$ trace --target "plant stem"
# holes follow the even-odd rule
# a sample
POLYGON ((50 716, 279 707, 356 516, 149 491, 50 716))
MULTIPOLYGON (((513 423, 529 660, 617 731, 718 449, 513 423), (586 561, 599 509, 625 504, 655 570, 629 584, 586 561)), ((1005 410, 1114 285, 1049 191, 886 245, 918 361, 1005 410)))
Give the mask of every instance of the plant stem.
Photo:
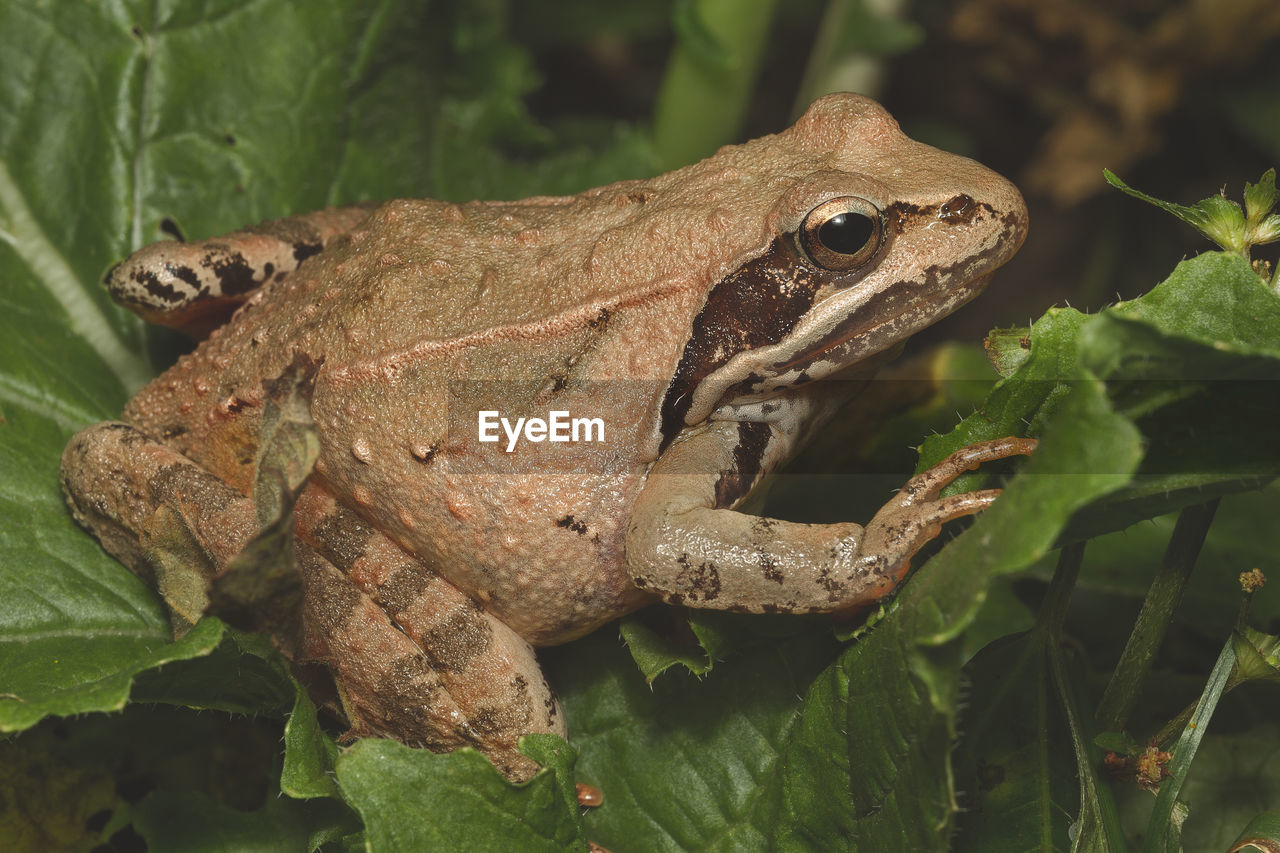
POLYGON ((1038 621, 1047 626, 1052 642, 1056 643, 1060 642, 1066 616, 1067 606, 1081 568, 1087 539, 1067 545, 1060 550, 1059 560, 1045 597, 1041 604, 1038 621))
POLYGON ((1087 720, 1080 714, 1080 708, 1071 680, 1066 673, 1062 650, 1062 634, 1070 598, 1082 565, 1086 542, 1082 541, 1062 548, 1057 566, 1039 613, 1037 631, 1043 631, 1047 668, 1070 734, 1080 788, 1080 807, 1071 850, 1123 850, 1124 838, 1110 788, 1099 780, 1097 772, 1099 761, 1087 720))
MULTIPOLYGON (((849 0, 828 0, 811 49, 803 78, 797 92, 796 100, 793 104, 791 118, 796 119, 815 97, 825 93, 822 83, 829 71, 833 55, 849 9, 849 0)), ((850 90, 874 94, 866 89, 851 86, 850 90)))
POLYGON ((716 148, 733 140, 740 130, 773 20, 777 0, 686 0, 687 5, 676 10, 688 22, 668 65, 655 110, 654 143, 662 169, 682 166, 713 153, 716 148))
MULTIPOLYGON (((1163 726, 1153 738, 1157 746, 1163 750, 1169 750, 1173 745, 1176 738, 1180 737, 1193 716, 1200 703, 1199 697, 1195 702, 1190 703, 1179 715, 1163 726)), ((1223 695, 1231 692, 1234 688, 1248 679, 1240 677, 1237 671, 1233 671, 1222 690, 1223 695)))
POLYGON ((1132 632, 1115 670, 1099 704, 1096 716, 1099 731, 1122 731, 1136 703, 1147 673, 1167 630, 1199 553, 1218 504, 1218 499, 1203 504, 1184 508, 1180 513, 1159 569, 1153 580, 1132 632))
POLYGON ((1184 728, 1167 767, 1169 777, 1162 782, 1148 824, 1144 853, 1160 853, 1171 850, 1180 850, 1180 834, 1182 819, 1175 814, 1178 797, 1190 766, 1236 662, 1232 638, 1228 637, 1190 719, 1184 728))

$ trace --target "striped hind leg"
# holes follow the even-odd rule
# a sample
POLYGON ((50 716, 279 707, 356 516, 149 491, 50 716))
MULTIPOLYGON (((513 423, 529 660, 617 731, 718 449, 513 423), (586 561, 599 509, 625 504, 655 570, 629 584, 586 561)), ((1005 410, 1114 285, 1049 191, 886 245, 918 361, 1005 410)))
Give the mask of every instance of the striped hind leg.
POLYGON ((299 562, 304 582, 304 650, 310 658, 324 662, 334 675, 354 735, 381 735, 440 752, 468 744, 480 750, 509 778, 521 780, 533 775, 538 765, 517 750, 517 739, 528 733, 565 733, 564 718, 528 643, 467 596, 337 502, 320 485, 309 485, 296 506, 299 562))

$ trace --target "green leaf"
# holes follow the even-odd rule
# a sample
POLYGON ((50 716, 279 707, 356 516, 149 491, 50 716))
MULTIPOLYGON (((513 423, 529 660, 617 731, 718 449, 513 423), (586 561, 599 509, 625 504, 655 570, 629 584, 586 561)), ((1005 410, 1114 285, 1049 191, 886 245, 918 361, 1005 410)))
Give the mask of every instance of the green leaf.
POLYGON ((0 619, 0 727, 7 731, 27 727, 48 713, 70 714, 121 707, 133 675, 163 661, 207 653, 218 646, 218 636, 202 634, 169 648, 170 628, 156 596, 72 523, 57 491, 59 451, 76 428, 117 414, 129 390, 152 371, 140 357, 144 344, 139 322, 110 304, 98 282, 110 264, 141 243, 160 238, 166 218, 191 238, 210 236, 257 220, 362 197, 429 193, 436 178, 464 181, 492 196, 509 192, 496 182, 521 175, 519 194, 558 186, 568 190, 650 167, 637 133, 620 131, 561 146, 547 139, 548 156, 533 163, 495 150, 515 129, 535 127, 519 101, 528 59, 498 32, 472 41, 466 58, 417 0, 330 3, 320 12, 277 0, 225 0, 199 5, 168 1, 147 7, 51 4, 25 0, 0 6, 0 109, 14 120, 0 123, 0 323, 0 619), (438 123, 446 105, 430 79, 445 80, 455 111, 472 102, 482 116, 508 115, 503 121, 479 121, 465 137, 466 159, 445 144, 456 128, 438 123), (493 73, 475 83, 448 75, 460 60, 493 73), (234 51, 215 87, 208 85, 209 56, 225 57, 234 51), (609 145, 609 156, 587 163, 587 152, 609 145), (425 43, 441 47, 420 60, 425 43))
POLYGON ((1244 196, 1245 204, 1243 213, 1238 204, 1231 202, 1221 195, 1207 198, 1190 207, 1163 201, 1131 188, 1108 170, 1104 170, 1104 176, 1108 183, 1128 194, 1161 208, 1195 228, 1224 249, 1248 258, 1250 246, 1264 244, 1280 239, 1280 215, 1269 215, 1280 195, 1275 186, 1275 168, 1266 171, 1256 185, 1246 182, 1244 196))
POLYGON ((148 795, 132 809, 133 826, 153 853, 213 853, 241 850, 287 853, 300 850, 313 851, 326 842, 335 841, 359 829, 353 816, 328 801, 301 802, 271 795, 261 809, 249 812, 234 809, 198 792, 157 791, 148 795))
POLYGON ((649 682, 676 664, 699 676, 709 672, 716 662, 736 654, 749 653, 758 647, 772 645, 806 631, 829 629, 831 622, 826 616, 764 615, 744 615, 711 610, 686 609, 674 607, 650 607, 620 620, 620 632, 637 665, 649 682))
POLYGON ((1246 220, 1251 230, 1256 227, 1263 218, 1271 212, 1280 196, 1280 192, 1276 187, 1276 171, 1273 167, 1264 173, 1257 184, 1246 182, 1244 194, 1246 220))
POLYGON ((133 675, 168 662, 180 661, 207 654, 218 647, 224 627, 214 619, 200 624, 178 642, 170 642, 167 627, 153 633, 120 636, 111 632, 41 631, 24 639, 20 632, 11 632, 0 645, 0 672, 6 673, 0 687, 0 731, 21 731, 49 715, 65 716, 84 712, 119 710, 128 701, 133 675))
MULTIPOLYGON (((19 1, 0 7, 0 110, 0 156, 7 174, 0 204, 0 266, 0 541, 0 693, 18 683, 22 700, 0 699, 4 724, 18 729, 49 713, 72 715, 138 698, 259 714, 291 711, 281 787, 320 811, 341 810, 336 795, 358 799, 376 845, 448 826, 464 844, 511 832, 507 840, 581 844, 567 761, 529 746, 556 774, 530 788, 511 788, 476 754, 441 757, 401 750, 385 765, 361 745, 342 757, 274 653, 208 620, 175 647, 156 597, 69 522, 57 491, 57 455, 75 428, 115 414, 138 379, 150 374, 148 341, 136 322, 106 303, 95 281, 135 245, 158 238, 165 217, 191 238, 206 237, 266 217, 375 195, 512 196, 577 189, 652 169, 648 144, 635 130, 599 120, 540 126, 523 108, 534 64, 501 30, 503 3, 339 2, 318 11, 277 0, 219 0, 106 6, 19 1), (421 778, 431 778, 427 807, 414 797, 421 778), (210 85, 210 56, 227 69, 210 85)), ((971 530, 983 543, 963 546, 972 565, 941 559, 916 576, 944 572, 927 596, 900 599, 897 611, 844 653, 824 629, 745 630, 750 620, 694 620, 692 630, 717 666, 701 680, 677 671, 648 687, 609 633, 549 654, 582 757, 574 769, 605 790, 606 806, 587 815, 590 836, 617 849, 749 849, 814 842, 838 848, 910 838, 937 848, 953 818, 946 757, 965 720, 958 714, 959 633, 977 622, 992 581, 1046 548, 1062 516, 1100 483, 1068 484, 1011 493, 1023 509, 971 530), (1011 552, 988 546, 1005 525, 1018 529, 1011 552)), ((1063 312, 1047 320, 1018 371, 1034 382, 1010 383, 965 430, 1004 434, 1072 412, 1068 433, 1090 448, 1105 417, 1078 417, 1076 393, 1097 396, 1076 355, 1079 313, 1063 312)), ((191 828, 204 828, 228 804, 163 794, 147 808, 191 814, 191 828)), ((264 812, 223 815, 245 845, 276 840, 264 812)), ((1046 442, 1047 458, 1067 466, 1076 444, 1046 442)), ((1102 455, 1082 457, 1088 465, 1109 465, 1110 435, 1100 435, 1102 455)), ((1246 356, 1265 367, 1272 355, 1230 351, 1224 365, 1246 356)), ((1143 411, 1165 411, 1153 396, 1143 411)))
MULTIPOLYGON (((1012 376, 999 385, 981 410, 950 435, 927 442, 922 466, 969 442, 1019 431, 1027 423, 1046 430, 1043 444, 998 503, 911 580, 897 600, 897 612, 849 650, 806 692, 798 727, 781 748, 786 764, 777 793, 771 788, 757 806, 777 827, 777 843, 822 847, 853 837, 869 846, 908 839, 922 850, 942 842, 930 827, 946 827, 955 812, 948 799, 946 754, 959 722, 956 711, 959 660, 953 640, 975 622, 992 578, 1035 562, 1053 546, 1056 533, 1077 510, 1102 496, 1140 493, 1127 483, 1140 458, 1138 433, 1132 423, 1111 408, 1110 394, 1144 414, 1147 429, 1160 425, 1154 415, 1181 401, 1179 394, 1151 394, 1149 400, 1120 391, 1147 373, 1195 371, 1201 362, 1243 377, 1263 376, 1273 367, 1270 313, 1275 302, 1240 259, 1212 253, 1185 265, 1150 296, 1092 318, 1067 309, 1052 310, 1032 328, 1031 349, 1012 376), (1199 317, 1187 304, 1194 290, 1217 318, 1199 317), (1082 361, 1111 376, 1115 387, 1090 379, 1082 361), (885 744, 912 744, 909 753, 885 751, 885 744), (897 781, 893 792, 876 784, 887 777, 897 781), (850 790, 848 803, 831 792, 850 790), (888 673, 909 673, 907 680, 888 673)), ((643 802, 610 803, 637 813, 629 819, 614 810, 610 822, 654 820, 665 797, 657 794, 643 802)), ((1269 429, 1265 403, 1255 415, 1234 407, 1224 413, 1240 433, 1246 423, 1269 429)), ((694 845, 701 835, 672 833, 673 845, 694 845)), ((1080 732, 1083 753, 1059 756, 1069 764, 1088 754, 1087 732, 1080 732)), ((666 789, 666 798, 679 798, 688 787, 677 783, 666 789)), ((703 774, 724 759, 703 754, 703 774)), ((1247 447, 1232 457, 1247 461, 1258 448, 1247 447)), ((728 664, 719 664, 706 683, 713 685, 728 664)), ((992 701, 975 690, 970 707, 992 701)), ((592 768, 591 747, 584 747, 583 768, 592 768)), ((1251 478, 1229 474, 1235 489, 1251 478)), ((625 782, 606 777, 606 793, 625 782)), ((1053 800, 1031 799, 1037 808, 1051 808, 1053 800)), ((1095 802, 1090 808, 1099 821, 1106 809, 1095 802)), ((705 701, 721 702, 712 686, 705 701)), ((1071 820, 1065 817, 1054 830, 1060 834, 1071 820)), ((1149 478, 1167 486, 1174 476, 1149 478)), ((1058 807, 1075 806, 1060 793, 1058 807)), ((582 716, 571 703, 569 713, 576 722, 582 716)), ((727 815, 714 826, 735 826, 727 815)), ((1178 504, 1164 494, 1165 507, 1178 504)))
MULTIPOLYGON (((982 583, 982 553, 964 554, 964 545, 988 523, 998 524, 1003 539, 1016 540, 1024 531, 1016 522, 997 521, 1005 507, 1029 503, 1016 487, 1038 471, 1070 473, 1124 485, 1126 466, 1089 456, 1094 441, 1106 437, 1108 429, 1077 431, 1069 414, 1084 398, 1094 400, 1090 407, 1100 414, 1107 408, 1101 396, 1078 397, 1084 387, 1101 385, 1086 378, 1092 371, 1108 379, 1106 394, 1125 410, 1138 416, 1151 448, 1143 465, 1144 472, 1155 460, 1168 467, 1176 457, 1180 464, 1115 492, 1093 510, 1101 515, 1114 511, 1114 502, 1154 497, 1157 484, 1165 506, 1172 508, 1182 499, 1169 493, 1171 485, 1181 481, 1197 503, 1205 501, 1205 483, 1218 482, 1222 488, 1247 488, 1272 473, 1274 419, 1280 408, 1267 380, 1277 374, 1275 331, 1280 325, 1276 300, 1241 258, 1210 254, 1184 264, 1150 295, 1089 318, 1070 311, 1051 311, 1032 328, 1030 354, 992 394, 982 410, 948 435, 927 441, 920 467, 933 463, 952 448, 1019 429, 1022 424, 1048 424, 1045 441, 1006 493, 971 529, 914 578, 899 598, 899 623, 915 618, 934 618, 942 628, 950 611, 962 626, 968 617, 957 609, 972 598, 969 590, 982 583), (969 575, 951 578, 933 568, 937 561, 963 557, 969 575), (946 584, 935 609, 915 606, 914 598, 934 584, 946 584), (1048 459, 1049 434, 1075 445, 1056 462, 1048 459), (1178 443, 1167 434, 1180 429, 1200 439, 1178 443), (1221 423, 1219 440, 1205 426, 1221 423), (1166 388, 1153 380, 1168 378, 1166 388)), ((1029 799, 1041 815, 1052 809, 1053 797, 1037 796, 1029 799)), ((1135 438, 1134 426, 1113 413, 1116 424, 1135 438)), ((1115 526, 1129 522, 1133 516, 1106 519, 1115 526)), ((975 694, 970 703, 983 707, 985 699, 975 694)), ((1166 825, 1172 827, 1173 808, 1166 810, 1166 825)), ((1029 797, 1025 787, 1012 790, 1029 797)))
POLYGON ((1259 679, 1280 683, 1280 635, 1268 634, 1245 625, 1233 635, 1237 669, 1233 678, 1237 681, 1242 681, 1259 679))
POLYGON ((1280 196, 1275 183, 1276 171, 1273 167, 1263 175, 1258 184, 1246 183, 1244 197, 1249 241, 1253 244, 1265 244, 1280 239, 1280 214, 1270 214, 1280 196))
MULTIPOLYGON (((980 411, 945 436, 931 437, 923 446, 920 469, 971 442, 1025 431, 1034 434, 1053 418, 1082 370, 1107 380, 1107 392, 1121 412, 1136 419, 1149 444, 1140 477, 1073 521, 1070 538, 1094 536, 1219 495, 1258 486, 1280 473, 1280 447, 1273 439, 1273 425, 1280 412, 1280 390, 1271 379, 1280 368, 1280 300, 1261 282, 1242 257, 1210 252, 1180 264, 1166 281, 1141 298, 1089 316, 1067 309, 1051 309, 1030 329, 1031 352, 1015 372, 996 387, 980 411)), ((986 474, 972 474, 953 483, 952 493, 977 488, 986 474)))
POLYGON ((48 713, 68 714, 121 707, 134 674, 162 662, 207 653, 218 645, 220 628, 215 625, 175 646, 156 597, 71 523, 56 488, 59 450, 76 427, 112 416, 149 370, 140 356, 140 323, 110 305, 97 283, 108 265, 139 243, 159 237, 160 220, 167 215, 198 237, 265 216, 325 204, 329 196, 304 157, 284 157, 268 165, 264 151, 297 149, 298 139, 309 139, 311 157, 342 161, 344 87, 366 68, 357 32, 376 39, 389 5, 345 4, 315 15, 282 3, 158 4, 145 9, 18 2, 0 6, 0 50, 7 58, 0 80, 0 110, 15 119, 0 124, 0 299, 0 406, 0 502, 6 507, 0 522, 0 655, 4 660, 2 728, 24 728, 48 713), (259 63, 229 62, 220 87, 199 92, 208 55, 224 55, 228 43, 259 63), (246 90, 263 94, 250 104, 240 95, 246 90))
POLYGON ((995 329, 988 333, 984 344, 991 362, 1001 376, 1010 376, 1030 356, 1030 328, 995 329))
POLYGON ((1104 169, 1104 178, 1110 184, 1125 193, 1162 209, 1194 228, 1226 250, 1237 253, 1244 253, 1248 247, 1245 217, 1239 206, 1222 196, 1211 196, 1192 206, 1186 206, 1161 200, 1128 186, 1109 170, 1104 169))
POLYGON ((962 656, 967 664, 981 649, 1003 637, 1022 633, 1030 629, 1035 623, 1035 612, 1033 607, 1019 596, 1017 578, 1005 576, 995 580, 988 590, 983 601, 964 635, 964 652, 962 656))
MULTIPOLYGON (((787 788, 782 773, 803 774, 827 758, 802 742, 798 712, 809 705, 813 682, 839 651, 829 632, 806 631, 720 662, 702 678, 676 668, 650 684, 638 675, 627 651, 610 639, 607 628, 585 642, 541 654, 549 678, 561 695, 580 756, 576 768, 578 778, 603 790, 605 805, 586 814, 588 838, 618 853, 634 849, 658 851, 766 849, 769 838, 784 831, 781 812, 787 788)), ((846 789, 829 789, 830 809, 849 808, 846 789)), ((895 684, 885 683, 865 698, 879 704, 881 691, 894 691, 895 684)), ((810 714, 816 721, 822 709, 814 707, 810 714)))
POLYGON ((949 782, 951 745, 956 735, 961 661, 958 637, 978 611, 991 578, 1023 568, 1047 552, 1074 509, 1124 484, 1140 457, 1137 431, 1109 410, 1098 383, 1078 382, 1036 453, 999 501, 967 531, 922 568, 899 596, 899 611, 851 648, 816 682, 807 698, 797 745, 806 760, 790 760, 783 776, 785 810, 776 837, 823 848, 851 838, 868 849, 890 849, 906 840, 908 849, 943 849, 957 808, 949 782), (1083 474, 1066 480, 1043 474, 1057 470, 1069 460, 1079 463, 1083 474), (847 806, 831 793, 849 789, 853 800, 847 806))
POLYGON ((156 595, 72 523, 57 488, 60 451, 76 428, 117 415, 128 393, 155 371, 144 353, 154 350, 158 368, 174 356, 150 347, 138 320, 111 305, 98 283, 108 267, 138 245, 165 237, 164 222, 191 238, 207 237, 266 218, 362 198, 404 195, 505 196, 571 191, 652 170, 652 155, 644 136, 612 121, 575 121, 552 133, 529 118, 521 99, 531 82, 529 56, 478 10, 468 12, 418 0, 339 1, 314 10, 279 0, 223 0, 84 6, 21 0, 0 6, 0 110, 7 118, 0 126, 0 417, 0 731, 22 730, 46 716, 119 709, 132 697, 254 714, 294 712, 286 731, 284 789, 298 797, 336 797, 332 773, 337 750, 275 652, 208 619, 174 645, 168 619, 156 595))
POLYGON ((876 5, 868 0, 853 0, 842 4, 847 10, 840 24, 838 41, 833 50, 833 55, 846 57, 853 52, 859 52, 876 57, 888 57, 907 52, 921 44, 925 37, 925 30, 920 24, 901 16, 885 12, 885 7, 876 5))
POLYGON ((708 24, 698 0, 676 0, 672 7, 671 18, 674 30, 691 57, 718 71, 725 72, 732 70, 742 61, 732 48, 725 45, 716 35, 708 24))
POLYGON ((281 791, 289 796, 300 799, 327 797, 340 798, 334 774, 338 753, 337 744, 320 728, 316 708, 300 683, 294 682, 295 701, 286 724, 284 736, 285 752, 280 781, 281 791))
POLYGON ((1144 849, 1150 853, 1158 851, 1177 853, 1181 850, 1180 842, 1185 812, 1178 809, 1178 797, 1197 750, 1204 736, 1235 663, 1233 644, 1229 639, 1215 664, 1190 720, 1179 739, 1168 766, 1169 778, 1162 782, 1148 825, 1144 849))
POLYGON ((1081 333, 1086 366, 1104 378, 1123 380, 1180 379, 1209 380, 1270 377, 1280 355, 1280 297, 1260 282, 1247 262, 1237 256, 1209 251, 1177 265, 1169 277, 1144 296, 1099 313, 1081 333))
POLYGON ((752 87, 764 58, 764 50, 770 39, 777 0, 680 0, 675 7, 674 25, 681 36, 668 63, 658 96, 653 119, 654 146, 660 166, 673 169, 707 156, 736 137, 751 103, 752 87))
POLYGON ((1259 853, 1269 853, 1280 848, 1280 810, 1270 810, 1260 814, 1250 821, 1227 853, 1250 853, 1255 850, 1259 853))
MULTIPOLYGON (((921 572, 900 598, 903 606, 930 597, 934 606, 918 610, 936 620, 936 641, 946 642, 967 626, 981 600, 988 576, 1026 567, 1049 551, 1056 533, 1045 539, 1045 531, 1058 519, 1064 525, 1074 512, 1091 501, 1126 485, 1141 456, 1138 432, 1131 424, 1111 410, 1100 382, 1082 379, 1037 398, 1045 383, 1033 378, 1029 384, 1038 390, 1023 395, 1016 382, 1003 383, 992 395, 1000 405, 994 414, 985 411, 965 420, 952 435, 938 438, 934 446, 956 440, 956 435, 974 432, 975 422, 990 430, 989 421, 1018 416, 1018 411, 1039 402, 1041 411, 1051 404, 1056 410, 1038 449, 1026 463, 1021 476, 1009 484, 1002 499, 984 513, 967 533, 935 558, 948 568, 921 572), (1002 530, 1000 551, 992 552, 984 538, 987 529, 1002 530), (1041 521, 1035 524, 1017 522, 1022 511, 1041 521)), ((1077 326, 1076 319, 1067 314, 1065 328, 1047 314, 1051 336, 1057 336, 1077 326)), ((1034 354, 1017 376, 1041 372, 1034 354)))
POLYGON ((525 753, 547 764, 528 782, 518 787, 505 780, 482 755, 468 747, 442 756, 383 740, 363 739, 341 755, 337 763, 337 780, 342 792, 364 820, 367 841, 371 850, 422 850, 445 851, 499 850, 558 851, 587 849, 572 783, 573 751, 562 742, 559 748, 549 748, 542 739, 525 747, 525 753))
POLYGON ((620 632, 636 663, 648 681, 652 681, 669 668, 679 663, 694 674, 703 674, 712 668, 712 658, 689 627, 687 615, 678 608, 647 608, 623 619, 620 625, 620 632))
POLYGON ((985 648, 964 667, 972 695, 979 698, 963 721, 966 734, 956 755, 956 787, 965 793, 958 822, 957 851, 1002 850, 1011 838, 1021 839, 1024 849, 1068 849, 1068 828, 1079 806, 1076 786, 1072 784, 1077 767, 1065 721, 1053 690, 1047 659, 1046 637, 1039 631, 1005 638, 985 648))
MULTIPOLYGON (((1053 415, 1061 403, 1071 392, 1071 383, 1080 376, 1077 351, 1079 331, 1088 316, 1072 309, 1053 308, 1046 312, 1030 329, 1030 353, 1011 376, 997 384, 979 410, 944 435, 931 436, 922 444, 917 472, 936 464, 952 452, 975 442, 1018 434, 1037 434, 1053 415)), ((982 482, 982 474, 961 476, 949 489, 953 493, 972 490, 982 482)))

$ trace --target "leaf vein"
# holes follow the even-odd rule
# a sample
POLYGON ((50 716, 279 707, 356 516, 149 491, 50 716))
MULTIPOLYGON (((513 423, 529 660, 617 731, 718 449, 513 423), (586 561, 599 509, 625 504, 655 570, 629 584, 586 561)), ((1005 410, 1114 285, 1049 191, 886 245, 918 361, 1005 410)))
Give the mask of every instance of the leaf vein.
POLYGON ((87 295, 78 277, 65 258, 46 236, 26 202, 22 192, 12 178, 6 160, 0 160, 0 210, 5 218, 0 238, 10 245, 31 271, 36 280, 57 300, 69 317, 71 330, 87 342, 128 389, 136 389, 150 377, 150 371, 144 360, 124 346, 99 308, 87 295))

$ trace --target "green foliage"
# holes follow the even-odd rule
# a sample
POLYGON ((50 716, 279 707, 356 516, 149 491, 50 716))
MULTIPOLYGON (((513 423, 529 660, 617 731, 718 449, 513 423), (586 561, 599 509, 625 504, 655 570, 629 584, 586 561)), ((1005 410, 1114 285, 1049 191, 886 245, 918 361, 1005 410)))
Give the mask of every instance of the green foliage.
POLYGON ((1260 814, 1250 822, 1248 826, 1242 831, 1231 851, 1256 849, 1264 850, 1269 847, 1273 848, 1280 844, 1280 810, 1270 810, 1260 814))
POLYGON ((582 823, 570 774, 573 766, 573 751, 557 738, 545 735, 525 738, 524 752, 540 762, 544 769, 518 789, 501 778, 483 756, 468 747, 442 757, 393 742, 366 738, 344 753, 337 762, 336 773, 339 788, 364 820, 367 844, 374 850, 468 851, 478 849, 544 851, 586 850, 582 823))
POLYGON ((778 4, 776 0, 677 0, 673 9, 673 26, 679 38, 658 97, 652 132, 660 163, 668 169, 708 156, 736 135, 750 104, 753 83, 760 68, 778 4))
POLYGON ((207 796, 193 792, 159 791, 149 795, 133 809, 132 821, 136 831, 147 841, 147 849, 156 853, 210 853, 248 849, 276 853, 315 849, 325 842, 335 841, 358 829, 358 822, 349 817, 345 820, 315 803, 270 796, 261 808, 253 811, 244 811, 229 807, 207 796))
POLYGON ((1230 201, 1223 195, 1210 196, 1191 206, 1185 206, 1155 198, 1130 187, 1108 170, 1104 170, 1104 176, 1108 183, 1128 194, 1160 208, 1193 227, 1225 250, 1239 254, 1248 259, 1251 247, 1280 240, 1280 213, 1272 213, 1280 194, 1276 187, 1276 172, 1273 168, 1266 171, 1257 184, 1245 183, 1243 211, 1239 204, 1230 201))
MULTIPOLYGON (((129 825, 155 849, 359 847, 377 849, 584 849, 587 837, 613 850, 902 849, 967 849, 1115 849, 1115 788, 1102 777, 1093 745, 1095 672, 1112 666, 1172 523, 1167 514, 1226 495, 1186 592, 1198 605, 1177 611, 1173 628, 1211 639, 1247 664, 1224 683, 1244 695, 1274 679, 1275 637, 1235 624, 1234 575, 1275 555, 1277 489, 1250 492, 1280 472, 1274 379, 1280 369, 1280 304, 1241 256, 1210 253, 1183 263, 1148 296, 1090 315, 1063 308, 991 343, 1005 377, 970 418, 924 444, 922 467, 972 441, 1016 433, 1043 439, 998 503, 918 570, 881 621, 852 644, 836 639, 827 621, 656 611, 628 624, 625 649, 610 628, 544 656, 571 723, 571 743, 531 737, 523 748, 546 768, 525 786, 510 786, 474 751, 439 756, 369 739, 342 750, 270 643, 206 618, 175 644, 159 598, 70 522, 56 484, 59 452, 77 428, 116 415, 130 391, 168 362, 171 344, 107 302, 96 282, 112 262, 171 227, 195 239, 321 205, 385 196, 504 197, 570 191, 653 170, 654 157, 644 132, 603 119, 539 124, 522 100, 536 83, 528 53, 506 36, 504 3, 334 2, 320 10, 276 0, 90 4, 19 1, 0 8, 0 469, 0 731, 9 732, 3 784, 49 806, 40 831, 71 821, 84 848, 129 825), (1078 576, 1046 568, 1061 543, 1088 541, 1078 576), (574 780, 601 787, 606 805, 582 815, 572 794, 574 780), (1050 603, 1038 608, 1025 590, 1052 575, 1050 603), (140 767, 149 793, 125 799, 140 767), (1077 598, 1100 611, 1081 628, 1077 598), (105 830, 88 812, 113 812, 105 830)), ((1197 215, 1242 244, 1270 233, 1275 176, 1247 188, 1245 209, 1215 202, 1197 215)), ((1141 744, 1201 690, 1211 664, 1201 661, 1189 693, 1136 716, 1108 744, 1141 744)), ((1247 751, 1211 727, 1193 756, 1223 779, 1246 763, 1247 751)), ((1222 799, 1178 766, 1178 784, 1193 806, 1181 837, 1188 844, 1222 799)), ((1232 838, 1263 806, 1252 800, 1212 837, 1232 838)), ((1280 614, 1273 589, 1252 602, 1255 625, 1280 614)), ((1274 749, 1280 729, 1258 725, 1247 736, 1274 749)), ((882 49, 902 49, 914 35, 895 26, 882 49)), ((1262 816, 1249 830, 1275 838, 1273 817, 1262 816)), ((1154 696, 1173 678, 1145 671, 1154 696)))

